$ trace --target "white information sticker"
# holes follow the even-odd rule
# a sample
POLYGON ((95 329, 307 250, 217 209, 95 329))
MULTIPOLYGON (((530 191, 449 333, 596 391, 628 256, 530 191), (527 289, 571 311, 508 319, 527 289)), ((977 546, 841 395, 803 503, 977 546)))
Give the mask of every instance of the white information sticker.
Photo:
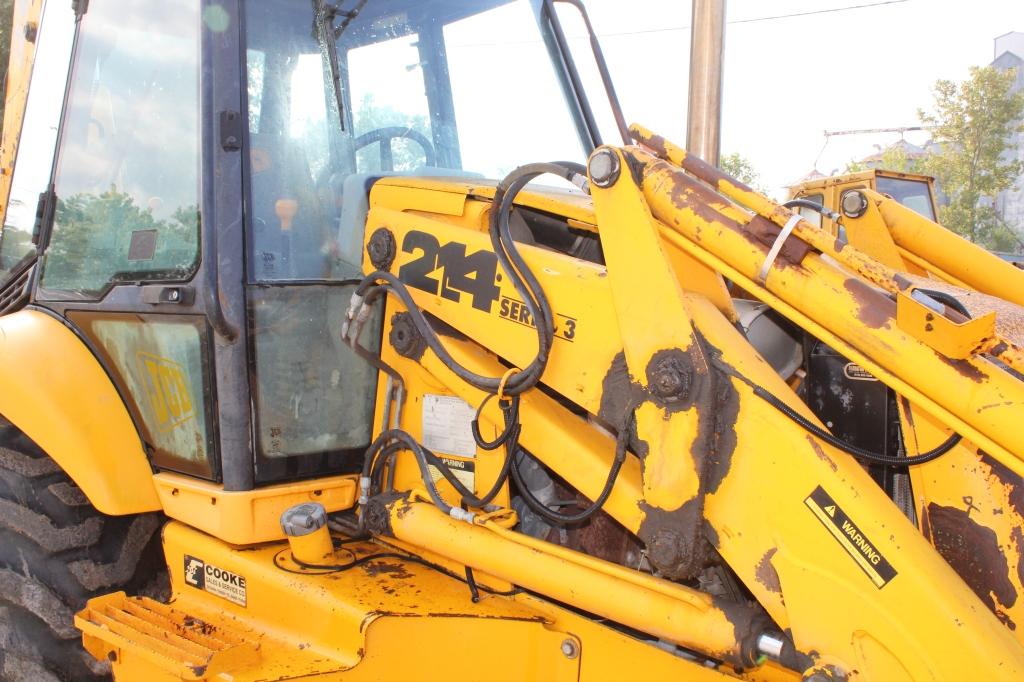
POLYGON ((444 454, 471 458, 476 456, 476 446, 471 427, 475 414, 474 408, 458 397, 432 394, 424 394, 423 399, 422 424, 423 444, 436 454, 444 454))

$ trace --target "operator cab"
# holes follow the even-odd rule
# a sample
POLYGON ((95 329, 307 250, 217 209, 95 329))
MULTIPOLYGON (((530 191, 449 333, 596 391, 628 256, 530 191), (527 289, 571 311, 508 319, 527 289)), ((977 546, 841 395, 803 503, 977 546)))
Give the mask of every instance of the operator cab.
POLYGON ((388 174, 492 179, 534 159, 584 160, 600 139, 588 121, 587 104, 574 88, 551 0, 346 0, 341 2, 138 0, 79 2, 48 2, 44 12, 20 145, 40 152, 18 161, 0 243, 0 314, 29 304, 61 318, 81 335, 105 367, 128 406, 154 468, 223 482, 227 490, 353 469, 370 441, 377 374, 339 339, 342 319, 361 267, 369 189, 388 174))
MULTIPOLYGON (((841 198, 848 189, 865 188, 887 195, 931 221, 937 221, 937 204, 934 180, 931 176, 875 169, 806 181, 789 188, 789 199, 807 199, 834 211, 840 211, 841 198)), ((828 230, 840 238, 845 236, 842 226, 836 226, 832 220, 811 209, 801 207, 800 212, 803 218, 815 225, 828 230)))

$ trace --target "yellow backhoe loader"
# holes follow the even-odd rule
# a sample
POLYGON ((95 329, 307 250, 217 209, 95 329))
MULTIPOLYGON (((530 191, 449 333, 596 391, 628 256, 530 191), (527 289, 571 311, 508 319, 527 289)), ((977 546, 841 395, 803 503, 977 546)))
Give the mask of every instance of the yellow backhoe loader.
POLYGON ((3 163, 6 198, 0 257, 0 677, 13 680, 449 680, 1011 680, 1024 678, 1024 350, 1016 320, 1024 303, 1024 273, 916 214, 893 239, 899 261, 837 234, 878 213, 906 215, 896 198, 865 188, 835 209, 806 202, 838 227, 836 232, 755 192, 640 125, 627 126, 596 37, 586 55, 572 50, 561 20, 585 9, 578 0, 36 0, 19 5, 16 31, 3 163), (588 91, 576 67, 594 59, 604 87, 588 91), (610 109, 611 136, 597 124, 610 109))

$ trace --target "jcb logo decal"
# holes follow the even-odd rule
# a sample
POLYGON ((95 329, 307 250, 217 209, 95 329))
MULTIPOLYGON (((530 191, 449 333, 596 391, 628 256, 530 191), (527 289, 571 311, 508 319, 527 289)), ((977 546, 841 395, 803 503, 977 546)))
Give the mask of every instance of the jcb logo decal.
POLYGON ((195 417, 193 402, 188 389, 188 384, 184 370, 180 364, 166 358, 142 352, 137 354, 141 370, 144 386, 157 427, 161 431, 166 432, 195 417))

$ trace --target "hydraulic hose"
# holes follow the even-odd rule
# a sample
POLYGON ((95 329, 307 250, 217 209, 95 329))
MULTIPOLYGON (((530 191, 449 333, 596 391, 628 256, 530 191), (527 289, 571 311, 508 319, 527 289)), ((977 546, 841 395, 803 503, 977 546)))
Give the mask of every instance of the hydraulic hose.
POLYGON ((531 492, 522 477, 514 457, 511 472, 514 480, 524 501, 530 509, 552 524, 563 526, 579 523, 586 520, 603 507, 611 493, 627 454, 629 435, 636 419, 631 406, 625 423, 617 435, 615 456, 604 486, 596 499, 586 508, 574 514, 565 514, 551 510, 531 492))
POLYGON ((921 464, 934 460, 948 452, 962 440, 960 434, 954 433, 945 441, 933 449, 914 457, 896 458, 883 455, 846 443, 812 422, 794 410, 790 406, 761 386, 733 371, 729 373, 748 385, 756 395, 813 435, 833 446, 861 460, 888 466, 903 467, 921 464))
POLYGON ((786 208, 806 208, 817 212, 834 221, 839 221, 842 215, 824 206, 809 200, 797 198, 798 199, 791 199, 781 205, 786 208))

